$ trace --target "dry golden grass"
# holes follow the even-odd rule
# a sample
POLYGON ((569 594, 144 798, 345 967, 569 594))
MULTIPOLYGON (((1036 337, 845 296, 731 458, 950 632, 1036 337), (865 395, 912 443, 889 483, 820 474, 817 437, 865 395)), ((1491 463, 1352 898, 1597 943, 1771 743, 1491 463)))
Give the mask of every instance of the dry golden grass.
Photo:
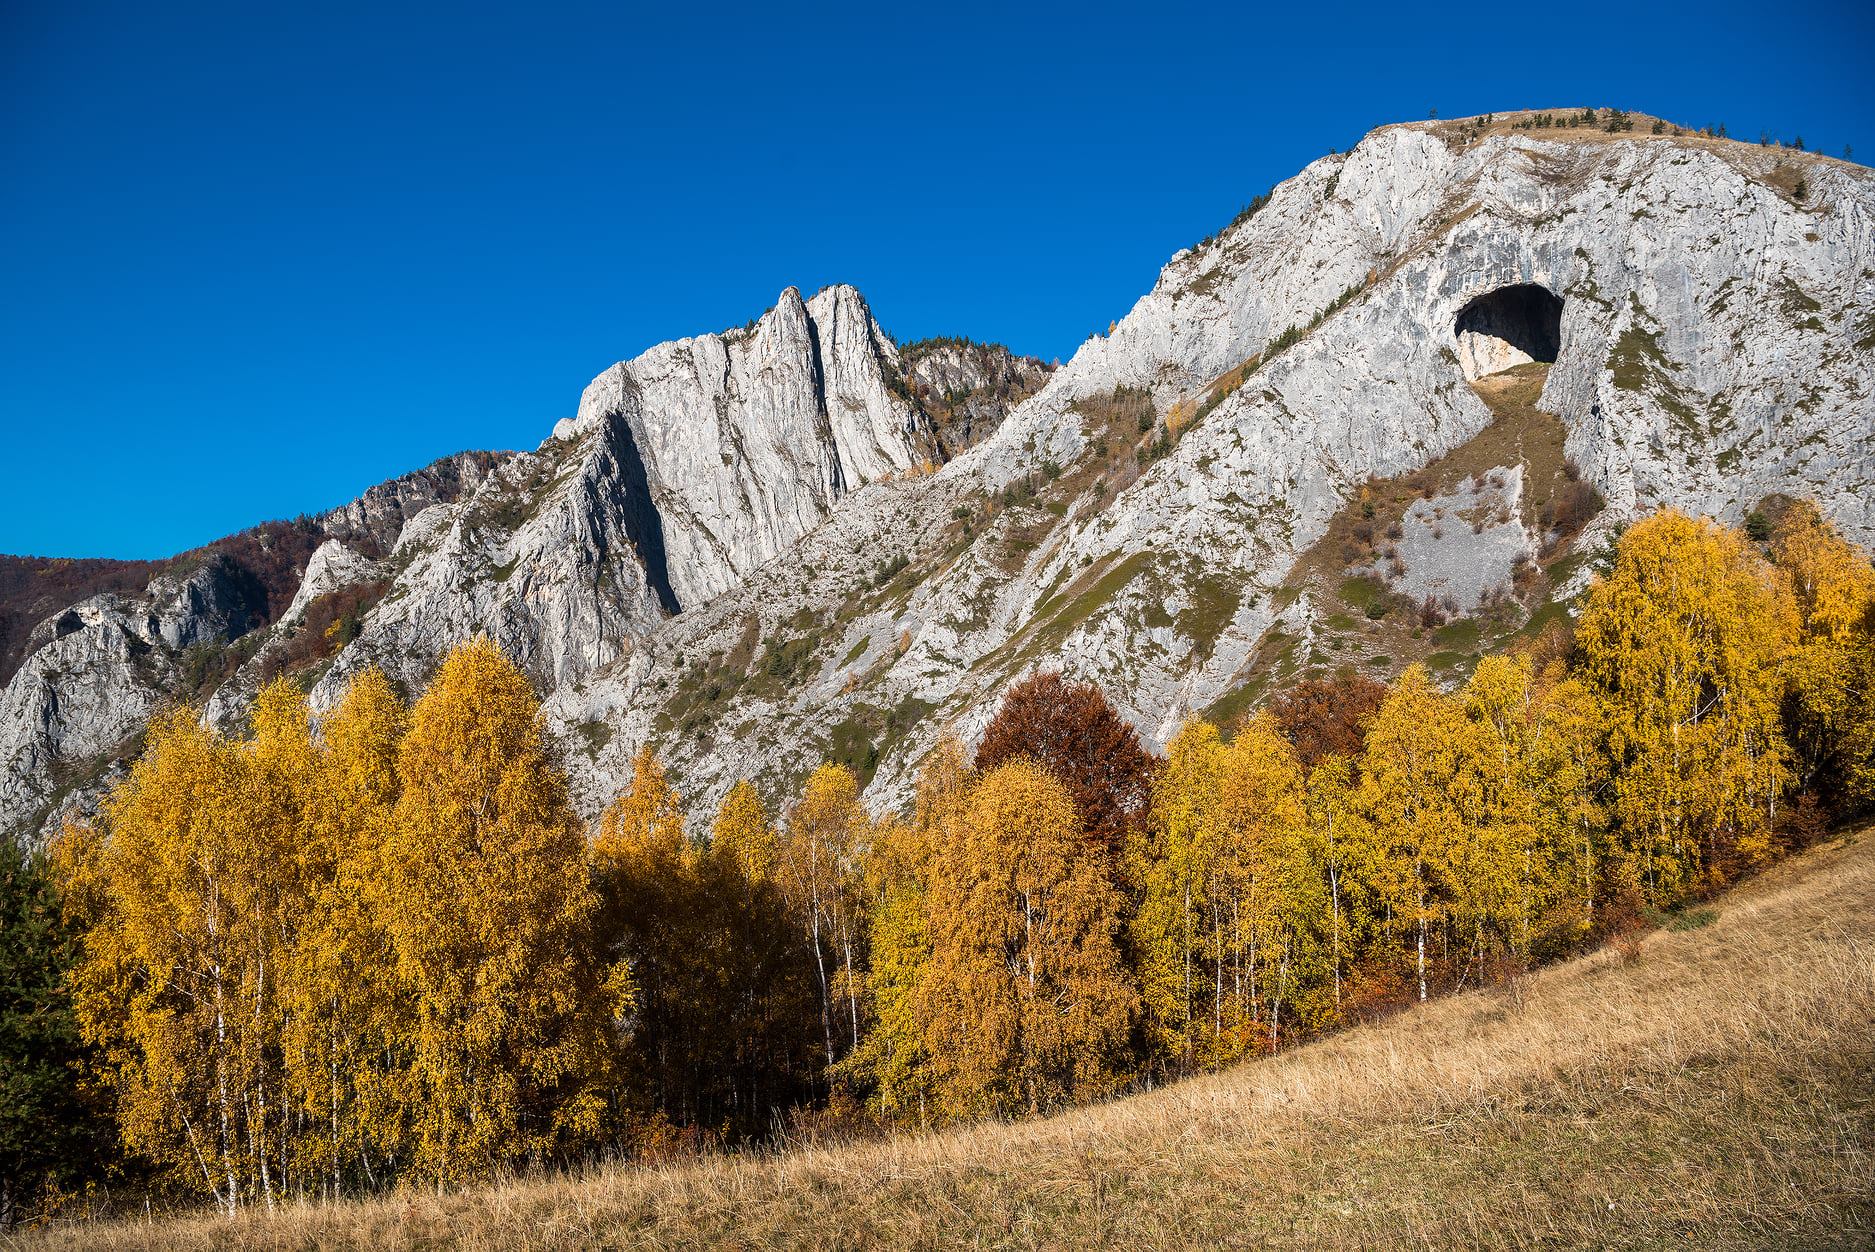
POLYGON ((1632 965, 1605 951, 1536 974, 1510 988, 1467 994, 1218 1075, 1042 1121, 653 1168, 618 1168, 445 1195, 417 1194, 226 1220, 208 1216, 64 1229, 44 1238, 49 1245, 120 1248, 149 1246, 780 1247, 1330 1246, 1846 1247, 1875 1243, 1875 839, 1866 834, 1823 846, 1764 875, 1720 902, 1716 921, 1702 929, 1649 935, 1632 965))

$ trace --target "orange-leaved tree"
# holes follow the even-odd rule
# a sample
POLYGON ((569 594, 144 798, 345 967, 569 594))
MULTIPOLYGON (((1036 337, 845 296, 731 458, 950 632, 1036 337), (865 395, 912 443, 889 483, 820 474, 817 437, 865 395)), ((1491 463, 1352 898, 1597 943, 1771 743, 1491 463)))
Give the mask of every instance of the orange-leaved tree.
POLYGON ((630 993, 618 970, 599 959, 592 933, 596 901, 590 886, 584 828, 569 808, 564 777, 550 758, 535 698, 526 678, 484 637, 454 648, 411 713, 397 762, 402 788, 384 853, 383 897, 379 907, 408 1014, 402 1085, 410 1107, 411 1165, 420 1175, 445 1182, 480 1176, 501 1165, 552 1158, 598 1130, 612 1033, 630 993))
POLYGON ((1120 913, 1104 850, 1086 840, 1067 789, 1033 761, 1016 760, 992 770, 978 781, 932 851, 926 911, 931 960, 919 987, 934 1103, 943 1116, 1031 1112, 1111 1090, 1126 1072, 1125 1042, 1137 1001, 1115 943, 1120 913))
POLYGON ((1128 835, 1144 822, 1150 806, 1154 762, 1140 744, 1135 730, 1121 718, 1095 684, 1070 682, 1058 673, 1042 671, 1012 686, 985 730, 973 760, 976 770, 985 773, 1016 757, 1029 757, 1066 787, 1083 825, 1086 837, 1103 847, 1116 866, 1124 853, 1128 835))

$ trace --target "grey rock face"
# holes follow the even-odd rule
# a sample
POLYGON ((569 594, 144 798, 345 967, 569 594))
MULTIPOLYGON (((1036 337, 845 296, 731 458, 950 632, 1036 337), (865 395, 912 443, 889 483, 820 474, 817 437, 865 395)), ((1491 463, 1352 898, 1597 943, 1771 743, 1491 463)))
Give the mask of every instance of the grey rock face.
POLYGON ((1406 511, 1398 540, 1390 544, 1394 557, 1378 559, 1371 572, 1397 593, 1414 602, 1432 602, 1448 615, 1471 615, 1490 598, 1508 593, 1518 564, 1535 560, 1539 548, 1523 519, 1523 467, 1509 465, 1463 483, 1457 490, 1414 502, 1406 511))
POLYGON ((1033 357, 1018 357, 1000 345, 986 345, 958 339, 935 339, 902 346, 899 361, 914 399, 929 417, 943 451, 950 457, 962 452, 994 431, 1014 407, 1040 389, 1051 373, 1050 367, 1033 357))
POLYGON ((458 505, 426 515, 406 533, 392 557, 396 581, 360 636, 317 685, 315 703, 329 703, 360 666, 374 664, 416 689, 450 645, 479 632, 489 634, 548 691, 571 686, 624 661, 672 615, 715 599, 823 521, 851 489, 916 467, 925 457, 922 415, 887 385, 897 368, 896 351, 852 287, 831 287, 805 302, 793 287, 751 329, 666 343, 604 372, 584 391, 577 416, 561 423, 541 450, 505 465, 458 505))
MULTIPOLYGON (((640 743, 655 742, 699 812, 745 776, 778 798, 825 756, 843 755, 869 776, 874 805, 901 803, 921 754, 946 725, 974 736, 1009 682, 1041 666, 1097 681, 1154 744, 1257 677, 1254 659, 1273 638, 1308 639, 1321 609, 1284 582, 1361 484, 1413 472, 1476 436, 1493 418, 1468 381, 1528 359, 1552 360, 1540 405, 1563 420, 1568 454, 1609 505, 1576 544, 1593 547, 1621 520, 1665 503, 1734 521, 1770 491, 1811 496, 1858 543, 1875 541, 1875 174, 1854 165, 1716 141, 1555 131, 1460 135, 1445 123, 1386 127, 1280 185, 1260 210, 1170 262, 1129 314, 1058 370, 943 346, 894 347, 851 287, 788 293, 750 328, 662 344, 601 374, 538 451, 462 475, 462 494, 421 507, 360 505, 360 528, 398 533, 380 547, 333 529, 356 559, 323 549, 296 605, 351 578, 390 579, 358 638, 314 675, 321 705, 368 663, 417 688, 452 643, 491 634, 538 682, 587 809, 609 800, 640 743), (1808 195, 1791 195, 1797 161, 1808 195)), ((136 710, 137 639, 166 639, 141 604, 45 644, 6 692, 4 814, 52 794, 51 766, 111 737, 101 701, 136 710)), ((1407 519, 1398 585, 1472 609, 1535 544, 1514 508, 1522 479, 1509 472, 1407 519), (1434 535, 1440 509, 1479 512, 1459 552, 1434 535)), ((218 716, 237 717, 260 655, 224 685, 218 716)), ((220 619, 205 599, 178 629, 215 635, 220 619)))
POLYGON ((346 545, 338 538, 327 540, 315 550, 302 575, 300 583, 282 621, 303 621, 307 606, 313 601, 349 586, 375 580, 386 570, 383 562, 371 560, 346 545))
POLYGON ((707 603, 825 519, 839 499, 866 482, 910 469, 925 458, 923 417, 886 384, 898 371, 896 350, 853 288, 836 285, 805 301, 790 287, 752 329, 666 343, 606 371, 585 390, 577 417, 559 426, 555 436, 573 440, 605 427, 625 457, 636 460, 656 512, 670 610, 707 603))
MULTIPOLYGON (((1553 355, 1543 406, 1564 418, 1570 455, 1611 506, 1580 542, 1592 547, 1614 522, 1663 503, 1734 520, 1771 490, 1812 495, 1860 543, 1875 539, 1866 490, 1875 472, 1875 368, 1868 337, 1875 313, 1871 174, 1834 161, 1805 166, 1811 197, 1798 204, 1777 189, 1779 156, 1729 143, 1512 133, 1456 145, 1426 126, 1376 131, 1351 153, 1321 160, 1278 189, 1266 206, 1201 249, 1179 254, 1127 317, 1088 344, 992 434, 930 479, 871 487, 736 590, 671 624, 647 651, 647 665, 555 696, 564 724, 603 724, 614 732, 593 761, 592 804, 606 797, 637 743, 655 741, 703 807, 743 775, 782 793, 819 759, 862 736, 879 758, 868 796, 882 806, 903 801, 916 760, 945 725, 976 734, 1009 681, 1043 665, 1099 682, 1153 743, 1252 678, 1251 659, 1271 629, 1307 638, 1311 604, 1280 598, 1286 573, 1363 481, 1408 474, 1474 437, 1493 419, 1468 382, 1460 335, 1472 335, 1470 374, 1553 355), (812 639, 812 663, 785 689, 698 672, 702 658, 734 656, 741 637, 812 639), (1159 416, 1185 416, 1165 455, 1140 466, 1118 448, 1133 437, 1093 417, 1118 387, 1144 390, 1159 416), (1504 319, 1459 326, 1479 298, 1529 283, 1563 302, 1546 342, 1504 319), (903 552, 929 554, 897 585, 874 590, 871 572, 903 552)), ((1508 564, 1533 543, 1519 522, 1472 536, 1508 564)), ((1495 567, 1451 594, 1486 594, 1505 574, 1495 567)), ((1429 583, 1448 562, 1431 547, 1417 562, 1429 583)))
MULTIPOLYGON (((54 828, 65 813, 89 809, 155 710, 167 702, 207 697, 210 719, 226 724, 238 719, 259 683, 256 665, 237 666, 243 647, 271 642, 263 574, 242 564, 243 558, 266 554, 266 545, 223 543, 177 559, 150 578, 141 595, 93 595, 49 614, 30 634, 28 655, 0 693, 0 834, 30 837, 54 828)), ((501 454, 464 453, 368 490, 358 501, 313 520, 330 538, 316 550, 283 621, 298 619, 311 599, 380 574, 381 567, 346 544, 372 549, 389 548, 410 518, 473 485, 504 459, 501 454)))

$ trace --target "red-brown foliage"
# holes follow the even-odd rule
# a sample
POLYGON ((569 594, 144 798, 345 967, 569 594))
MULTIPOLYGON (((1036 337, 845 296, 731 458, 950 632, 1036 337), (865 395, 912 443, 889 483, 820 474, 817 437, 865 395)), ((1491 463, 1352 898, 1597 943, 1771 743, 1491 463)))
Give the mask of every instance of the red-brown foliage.
POLYGON ((1278 726, 1295 747, 1304 768, 1312 768, 1321 758, 1333 754, 1353 758, 1361 752, 1367 727, 1387 694, 1386 684, 1360 674, 1348 673, 1322 679, 1307 679, 1273 701, 1271 708, 1278 726))
POLYGON ((263 667, 263 682, 283 672, 291 672, 335 653, 358 634, 365 616, 390 587, 387 581, 372 581, 344 587, 313 600, 305 606, 303 623, 294 631, 281 648, 272 653, 263 667))
POLYGON ((0 556, 0 685, 8 682, 29 650, 28 645, 33 629, 52 614, 95 595, 107 592, 138 594, 161 564, 155 562, 81 558, 45 558, 0 556))
POLYGON ((1118 715, 1095 684, 1066 681, 1058 673, 1040 673, 1011 687, 976 751, 975 766, 984 772, 1018 756, 1027 756, 1054 775, 1070 792, 1089 839, 1104 846, 1116 859, 1124 847, 1127 832, 1142 823, 1148 810, 1155 761, 1141 746, 1136 731, 1118 715))

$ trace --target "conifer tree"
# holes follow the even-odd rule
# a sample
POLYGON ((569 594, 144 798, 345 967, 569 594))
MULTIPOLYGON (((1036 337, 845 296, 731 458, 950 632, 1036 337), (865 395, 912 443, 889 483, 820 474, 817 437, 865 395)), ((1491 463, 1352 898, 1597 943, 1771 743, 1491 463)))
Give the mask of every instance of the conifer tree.
POLYGON ((51 869, 42 858, 28 854, 15 842, 0 839, 0 1234, 41 1216, 50 1192, 65 1191, 103 1171, 111 1128, 82 1079, 91 1060, 82 1044, 64 978, 79 954, 77 931, 65 914, 51 869))

